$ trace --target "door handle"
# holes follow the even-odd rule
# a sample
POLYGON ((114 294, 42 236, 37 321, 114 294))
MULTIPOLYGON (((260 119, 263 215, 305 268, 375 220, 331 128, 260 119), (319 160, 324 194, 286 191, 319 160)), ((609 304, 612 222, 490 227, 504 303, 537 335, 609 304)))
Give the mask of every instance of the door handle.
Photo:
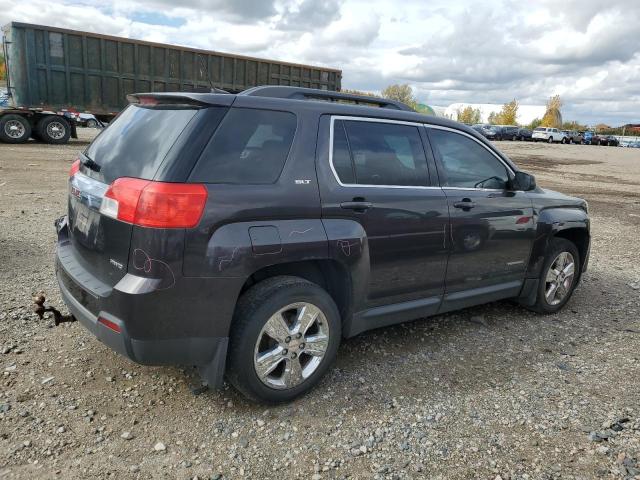
POLYGON ((455 208, 459 208, 465 210, 463 211, 467 211, 476 206, 476 203, 471 200, 472 199, 467 198, 463 198, 461 202, 456 202, 453 204, 455 208))
POLYGON ((371 202, 361 201, 351 201, 349 202, 344 202, 340 203, 340 208, 346 209, 353 210, 357 212, 364 212, 373 206, 371 202))

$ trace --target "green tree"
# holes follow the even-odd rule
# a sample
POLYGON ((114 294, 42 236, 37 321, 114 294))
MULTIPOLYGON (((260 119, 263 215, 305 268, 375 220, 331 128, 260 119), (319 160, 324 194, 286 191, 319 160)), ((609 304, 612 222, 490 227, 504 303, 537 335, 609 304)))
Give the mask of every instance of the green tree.
POLYGON ((362 96, 379 97, 380 96, 376 94, 371 92, 367 92, 361 91, 354 89, 343 89, 342 88, 341 93, 343 93, 362 96))
POLYGON ((498 115, 496 112, 491 112, 488 117, 488 123, 492 125, 494 125, 499 124, 499 120, 498 115))
POLYGON ((475 109, 470 106, 468 106, 463 109, 458 109, 456 113, 457 117, 457 121, 463 123, 471 125, 475 124, 480 123, 481 115, 480 109, 475 109))
POLYGON ((406 104, 410 107, 415 110, 417 106, 417 100, 414 95, 411 86, 407 84, 395 84, 387 87, 381 92, 382 97, 387 99, 399 101, 406 104))
POLYGON ((539 118, 536 118, 532 120, 533 121, 529 124, 529 128, 532 130, 540 126, 542 122, 543 121, 539 118))
POLYGON ((546 111, 542 119, 541 125, 547 127, 558 128, 562 128, 562 118, 561 111, 562 103, 559 95, 551 97, 547 103, 546 111))
POLYGON ((497 115, 497 119, 499 124, 504 125, 517 125, 517 115, 519 104, 515 99, 510 102, 504 104, 501 111, 497 115))

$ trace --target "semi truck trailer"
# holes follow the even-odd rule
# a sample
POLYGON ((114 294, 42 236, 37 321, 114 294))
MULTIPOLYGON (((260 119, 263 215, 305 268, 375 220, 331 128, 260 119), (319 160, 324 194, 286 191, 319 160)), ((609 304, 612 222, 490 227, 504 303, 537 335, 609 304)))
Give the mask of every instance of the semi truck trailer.
POLYGON ((0 104, 0 141, 11 143, 23 143, 32 138, 48 143, 61 144, 75 136, 80 114, 91 114, 103 122, 109 122, 127 103, 126 95, 134 93, 182 91, 193 92, 225 91, 233 94, 259 85, 281 85, 312 88, 333 91, 340 91, 342 74, 340 70, 218 52, 39 25, 11 22, 2 28, 2 49, 6 64, 6 88, 0 104))

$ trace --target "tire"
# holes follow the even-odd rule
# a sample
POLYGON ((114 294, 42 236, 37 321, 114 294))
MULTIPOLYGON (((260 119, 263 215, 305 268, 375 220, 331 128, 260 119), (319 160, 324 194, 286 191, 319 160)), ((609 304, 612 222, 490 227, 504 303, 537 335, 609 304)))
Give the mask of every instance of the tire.
MULTIPOLYGON (((571 297, 577 285, 580 274, 581 262, 578 250, 574 243, 568 240, 561 238, 554 238, 550 243, 550 248, 545 258, 541 274, 539 280, 536 302, 530 309, 543 314, 550 314, 555 313, 562 309, 571 297), (558 299, 560 290, 557 287, 549 302, 548 295, 551 284, 547 282, 556 274, 551 274, 552 266, 557 265, 556 260, 563 254, 569 254, 573 261, 573 273, 570 284, 563 282, 562 287, 565 292, 563 297, 558 299)), ((569 277, 568 274, 565 279, 569 277)))
POLYGON ((336 356, 342 333, 340 315, 336 304, 326 291, 319 286, 302 278, 289 276, 280 276, 267 279, 253 286, 241 296, 235 311, 229 342, 227 377, 231 384, 248 398, 261 403, 279 403, 289 401, 307 392, 315 386, 332 364, 336 356), (296 337, 296 320, 302 309, 316 307, 319 312, 302 337, 296 337), (257 370, 257 360, 262 350, 262 358, 273 352, 273 361, 265 364, 272 368, 266 368, 262 377, 257 370), (289 317, 289 321, 281 331, 282 335, 266 334, 267 324, 273 320, 275 328, 282 327, 282 323, 276 320, 289 317), (315 343, 318 352, 325 351, 322 356, 307 353, 312 337, 320 340, 323 336, 328 338, 315 343), (292 365, 300 366, 299 376, 293 377, 287 375, 292 365), (283 316, 277 316, 282 311, 283 316))
POLYGON ((553 137, 549 137, 547 141, 549 142, 547 143, 551 143, 549 144, 553 143, 553 137))
POLYGON ((27 142, 32 133, 32 129, 28 120, 21 115, 9 114, 0 117, 0 141, 12 144, 18 144, 27 142))
POLYGON ((88 119, 86 123, 86 128, 97 128, 98 125, 96 120, 92 119, 88 119))
POLYGON ((64 144, 68 143, 71 133, 71 128, 66 119, 56 115, 51 115, 41 119, 37 126, 38 133, 43 141, 50 144, 64 144))
POLYGON ((516 141, 517 140, 517 136, 513 136, 512 139, 512 141, 516 141))

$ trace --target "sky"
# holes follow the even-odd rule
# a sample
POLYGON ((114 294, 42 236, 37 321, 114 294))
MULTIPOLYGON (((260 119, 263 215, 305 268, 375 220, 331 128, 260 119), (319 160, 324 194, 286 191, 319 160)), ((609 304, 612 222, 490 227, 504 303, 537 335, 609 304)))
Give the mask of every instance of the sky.
POLYGON ((480 103, 504 103, 516 98, 521 104, 544 104, 551 95, 559 94, 563 100, 563 118, 593 125, 602 122, 612 125, 640 122, 640 0, 486 0, 482 1, 444 0, 195 0, 61 0, 0 0, 0 25, 15 21, 42 24, 280 60, 340 68, 343 72, 343 88, 378 92, 391 83, 409 83, 421 103, 444 106, 457 102, 480 103))

